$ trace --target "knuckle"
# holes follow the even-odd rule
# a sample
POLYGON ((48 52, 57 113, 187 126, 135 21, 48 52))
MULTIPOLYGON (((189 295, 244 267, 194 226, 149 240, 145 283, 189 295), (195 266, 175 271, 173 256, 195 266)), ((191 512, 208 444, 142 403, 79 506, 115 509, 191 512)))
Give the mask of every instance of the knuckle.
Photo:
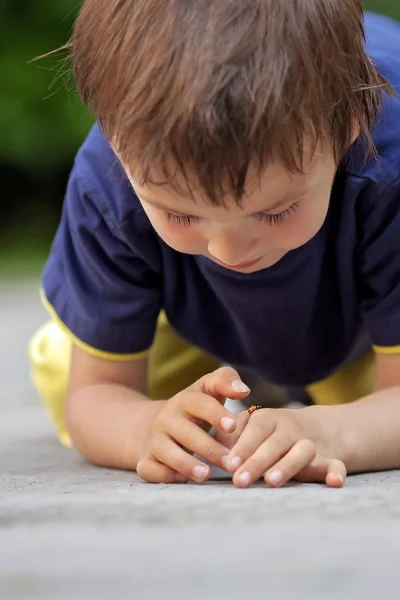
POLYGON ((251 429, 255 437, 263 436, 266 433, 265 420, 257 414, 258 410, 250 416, 252 417, 249 423, 250 426, 251 424, 251 429))
POLYGON ((190 420, 200 419, 210 424, 218 426, 220 418, 225 415, 225 411, 215 398, 204 396, 200 402, 194 398, 191 405, 186 408, 185 413, 190 420))
POLYGON ((201 417, 207 422, 214 425, 219 425, 219 422, 223 416, 227 415, 224 410, 217 402, 209 401, 205 401, 201 406, 201 417))
POLYGON ((157 415, 152 424, 151 429, 152 432, 156 432, 165 430, 170 418, 170 412, 168 408, 168 406, 167 406, 157 415))
POLYGON ((217 456, 218 460, 220 458, 220 454, 216 448, 214 444, 209 444, 203 448, 202 455, 204 459, 213 462, 213 461, 217 456))
POLYGON ((181 414, 186 412, 190 412, 190 408, 193 404, 196 398, 196 394, 194 390, 184 390, 169 400, 167 404, 168 414, 176 417, 177 413, 181 414))
POLYGON ((159 434, 154 434, 151 439, 149 446, 151 453, 155 458, 159 457, 163 454, 163 450, 165 445, 165 439, 163 435, 159 434))
POLYGON ((240 377, 237 371, 231 367, 220 367, 215 373, 217 376, 225 378, 234 380, 235 379, 240 379, 240 377))
POLYGON ((165 408, 159 413, 153 423, 152 429, 155 431, 168 431, 171 422, 176 416, 176 405, 170 400, 167 404, 165 408))
POLYGON ((298 451, 304 453, 309 454, 315 456, 317 451, 316 444, 312 440, 308 439, 303 439, 298 442, 298 451))

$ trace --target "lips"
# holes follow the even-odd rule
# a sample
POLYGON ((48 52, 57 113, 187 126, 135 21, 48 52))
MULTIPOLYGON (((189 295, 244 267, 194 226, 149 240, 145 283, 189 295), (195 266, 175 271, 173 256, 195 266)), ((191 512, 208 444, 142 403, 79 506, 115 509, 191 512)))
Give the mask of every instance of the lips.
POLYGON ((238 265, 230 265, 223 263, 222 263, 224 267, 234 270, 245 270, 254 266, 262 259, 259 258, 257 259, 249 262, 237 264, 238 265))

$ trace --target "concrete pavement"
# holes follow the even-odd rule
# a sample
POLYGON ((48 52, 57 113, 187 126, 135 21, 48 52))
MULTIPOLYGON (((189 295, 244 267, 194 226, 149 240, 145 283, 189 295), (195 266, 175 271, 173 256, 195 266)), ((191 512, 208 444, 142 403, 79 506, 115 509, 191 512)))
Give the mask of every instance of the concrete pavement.
POLYGON ((237 490, 227 481, 215 480, 204 486, 153 486, 140 482, 136 475, 100 469, 88 465, 74 452, 60 448, 30 386, 25 354, 26 340, 44 318, 34 284, 24 283, 0 286, 0 324, 2 344, 0 351, 1 398, 0 403, 0 599, 138 599, 209 600, 270 597, 303 600, 331 598, 373 600, 383 597, 397 598, 398 560, 400 549, 400 473, 387 473, 349 478, 344 490, 331 490, 315 485, 292 485, 280 490, 271 490, 260 484, 248 490, 237 490))

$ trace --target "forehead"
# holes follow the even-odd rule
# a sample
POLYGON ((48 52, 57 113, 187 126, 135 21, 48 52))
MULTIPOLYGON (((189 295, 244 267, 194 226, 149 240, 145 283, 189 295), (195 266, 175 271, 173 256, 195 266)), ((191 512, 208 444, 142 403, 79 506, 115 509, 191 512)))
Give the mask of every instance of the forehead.
POLYGON ((175 182, 163 183, 161 178, 156 179, 157 183, 141 182, 139 177, 126 168, 128 177, 135 191, 141 200, 168 209, 189 212, 196 208, 196 212, 200 214, 205 211, 209 214, 211 210, 217 212, 235 209, 241 211, 251 212, 275 208, 295 200, 315 185, 324 169, 324 161, 322 156, 315 155, 312 160, 308 161, 302 173, 292 173, 280 165, 270 165, 259 175, 254 171, 249 173, 246 185, 246 192, 239 206, 228 194, 222 199, 220 206, 211 206, 209 200, 204 193, 194 185, 189 189, 183 178, 175 182))

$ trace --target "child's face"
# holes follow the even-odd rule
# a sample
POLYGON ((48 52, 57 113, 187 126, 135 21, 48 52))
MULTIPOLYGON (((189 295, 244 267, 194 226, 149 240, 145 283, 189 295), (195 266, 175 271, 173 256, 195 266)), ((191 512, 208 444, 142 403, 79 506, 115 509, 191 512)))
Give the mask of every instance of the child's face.
POLYGON ((249 273, 270 267, 279 261, 286 253, 305 244, 314 237, 321 227, 326 217, 336 166, 333 157, 317 154, 307 166, 304 174, 291 174, 281 166, 271 166, 267 168, 258 184, 250 187, 241 207, 237 206, 234 200, 226 201, 227 208, 210 205, 201 193, 193 193, 194 198, 177 194, 171 186, 139 185, 132 176, 128 176, 152 225, 163 240, 171 247, 179 252, 194 255, 202 255, 231 270, 249 273))

